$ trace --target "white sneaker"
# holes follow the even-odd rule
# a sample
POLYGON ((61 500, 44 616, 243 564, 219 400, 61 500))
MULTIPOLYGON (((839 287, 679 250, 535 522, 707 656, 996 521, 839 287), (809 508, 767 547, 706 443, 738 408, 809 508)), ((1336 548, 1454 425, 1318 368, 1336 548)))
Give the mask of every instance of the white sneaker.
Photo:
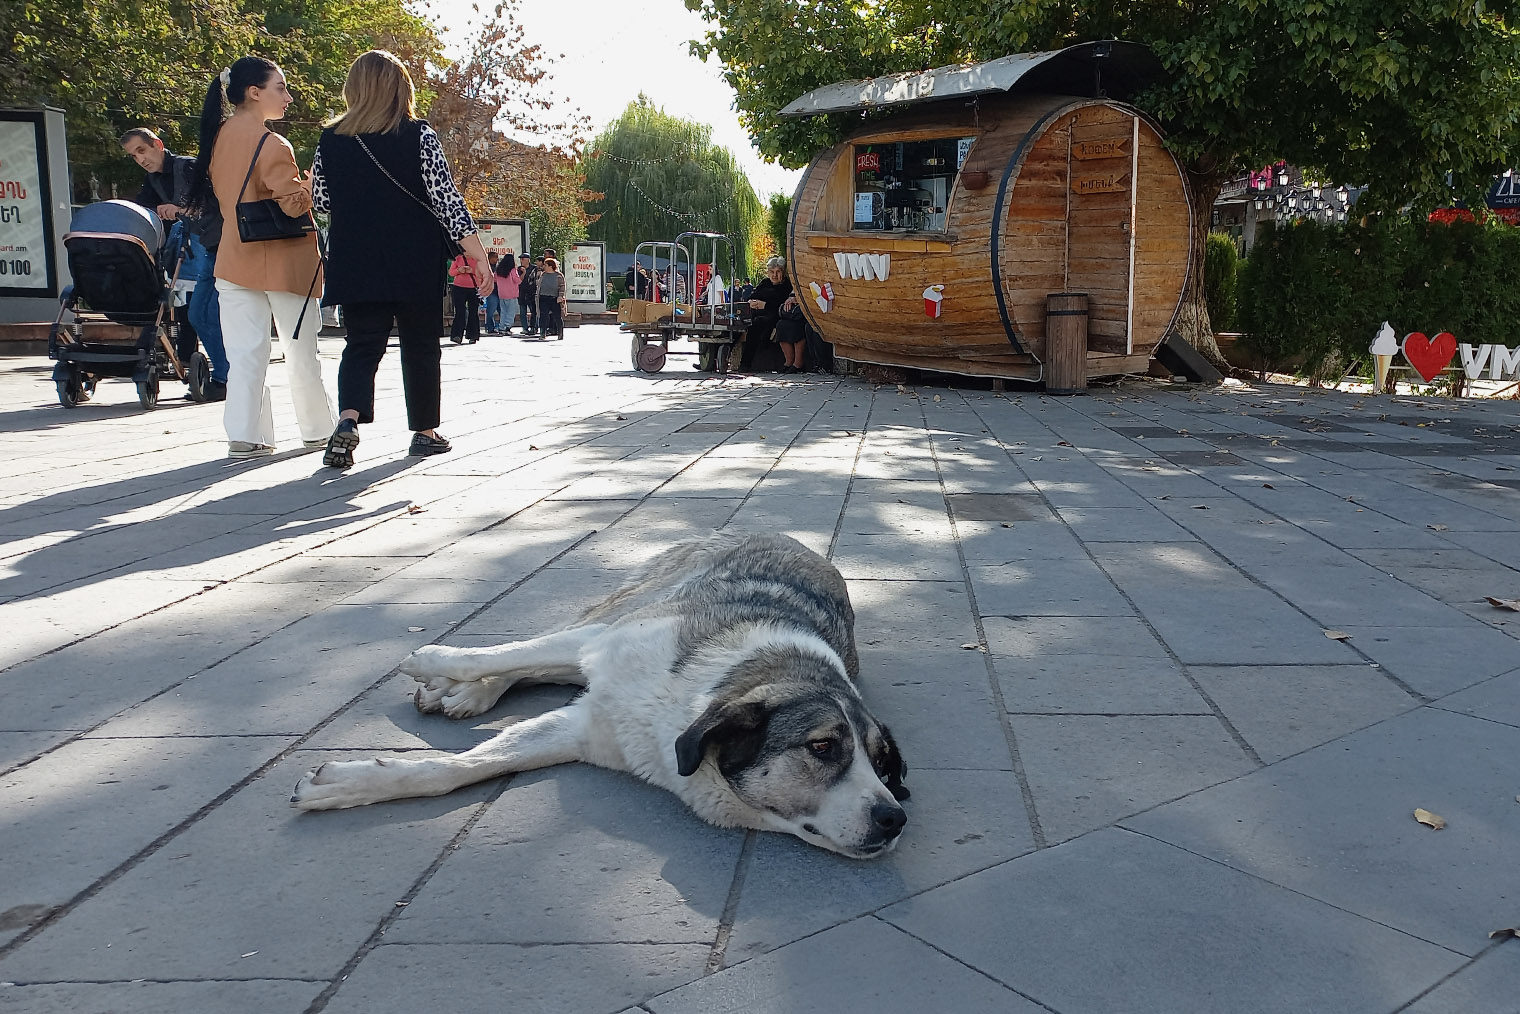
POLYGON ((228 458, 241 459, 273 455, 276 449, 269 445, 239 441, 228 441, 228 458))

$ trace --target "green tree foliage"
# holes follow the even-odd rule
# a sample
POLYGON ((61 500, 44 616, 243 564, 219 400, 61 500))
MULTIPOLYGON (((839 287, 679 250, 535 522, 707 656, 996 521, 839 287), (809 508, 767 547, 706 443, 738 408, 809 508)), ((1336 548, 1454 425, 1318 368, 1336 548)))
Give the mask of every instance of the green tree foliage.
MULTIPOLYGON (((778 110, 804 92, 831 82, 1048 49, 1095 39, 1117 38, 1149 44, 1170 74, 1137 100, 1170 131, 1169 144, 1185 163, 1195 208, 1210 208, 1224 179, 1280 159, 1335 179, 1372 185, 1365 207, 1439 207, 1458 197, 1475 198, 1494 172, 1520 155, 1520 39, 1516 0, 1422 0, 1413 4, 1375 0, 1138 0, 1079 3, 1054 0, 991 0, 979 5, 939 0, 685 0, 714 26, 694 48, 700 56, 716 52, 736 93, 741 118, 765 154, 797 167, 861 121, 847 114, 800 121, 779 119, 778 110)), ((1186 297, 1185 337, 1212 347, 1202 292, 1195 278, 1186 297)), ((1201 214, 1194 238, 1194 256, 1201 262, 1208 215, 1201 214)))
POLYGON ((1513 283, 1520 266, 1520 229, 1467 222, 1445 224, 1407 217, 1386 216, 1362 225, 1333 226, 1304 223, 1264 228, 1240 271, 1239 306, 1244 342, 1271 368, 1293 363, 1308 374, 1338 352, 1346 361, 1367 360, 1367 348, 1383 319, 1390 321, 1397 333, 1450 331, 1464 344, 1514 344, 1514 322, 1520 318, 1520 291, 1513 283))
POLYGON ((122 156, 116 139, 129 127, 147 125, 158 131, 170 147, 189 153, 197 148, 198 116, 211 76, 239 56, 254 53, 272 58, 284 67, 298 101, 291 111, 292 139, 309 158, 320 120, 341 106, 341 85, 351 60, 373 45, 392 49, 412 63, 440 59, 441 45, 431 26, 401 0, 51 0, 0 3, 0 94, 9 103, 53 105, 65 110, 77 197, 85 198, 92 176, 108 186, 114 181, 134 191, 142 173, 122 156))
POLYGON ((771 196, 766 209, 766 230, 774 245, 774 249, 779 253, 786 251, 786 239, 792 203, 792 197, 781 194, 776 194, 771 196))
POLYGON ((1233 329, 1236 315, 1236 297, 1239 256, 1234 238, 1222 233, 1211 233, 1208 237, 1205 250, 1204 269, 1204 288, 1210 319, 1215 329, 1219 331, 1229 331, 1233 329))
POLYGON ((741 277, 751 273, 751 239, 763 229, 763 209, 751 185, 728 149, 712 144, 710 127, 670 115, 654 107, 642 95, 594 140, 586 164, 586 189, 605 195, 590 208, 601 216, 589 227, 590 238, 604 241, 613 252, 632 252, 638 243, 653 240, 669 241, 684 231, 722 232, 733 238, 736 270, 741 277))

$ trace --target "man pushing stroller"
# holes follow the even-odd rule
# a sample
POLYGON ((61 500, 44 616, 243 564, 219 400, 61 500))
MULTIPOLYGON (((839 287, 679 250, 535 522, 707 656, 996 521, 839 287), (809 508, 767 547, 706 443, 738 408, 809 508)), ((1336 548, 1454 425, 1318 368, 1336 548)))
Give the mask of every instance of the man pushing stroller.
MULTIPOLYGON (((189 322, 206 353, 211 365, 211 377, 206 389, 207 401, 225 401, 229 365, 222 340, 219 302, 213 278, 222 225, 221 211, 213 202, 201 216, 193 217, 186 213, 193 177, 194 158, 173 154, 151 128, 139 127, 126 132, 119 143, 147 174, 134 203, 153 211, 167 224, 178 222, 189 234, 190 253, 184 262, 197 270, 189 303, 189 322)), ((188 350, 180 349, 181 359, 189 360, 188 350)))

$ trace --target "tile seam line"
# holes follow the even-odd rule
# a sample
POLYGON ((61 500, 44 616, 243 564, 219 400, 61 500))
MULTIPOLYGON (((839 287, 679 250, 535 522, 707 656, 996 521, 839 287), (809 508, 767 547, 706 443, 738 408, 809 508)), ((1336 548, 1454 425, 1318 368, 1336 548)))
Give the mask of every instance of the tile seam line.
MULTIPOLYGON (((1062 525, 1079 545, 1089 561, 1097 568, 1131 610, 1133 615, 1152 636, 1207 707, 1233 742, 1258 769, 1266 765, 1260 755, 1229 719, 1218 704, 1188 671, 1175 651, 1138 607, 1132 597, 1116 583, 1112 575, 1098 560, 1088 544, 1055 507, 1049 497, 1018 463, 1007 447, 1003 446, 1004 455, 1018 472, 1036 489, 1038 495, 1057 522, 1062 525)), ((1050 434, 1060 437, 1057 431, 1018 404, 1014 406, 1046 429, 1050 434)), ((1135 490, 1121 482, 1127 489, 1135 490)))
MULTIPOLYGON (((1488 944, 1479 950, 1478 955, 1468 955, 1449 946, 1352 910, 1341 905, 1274 881, 1257 873, 1240 868, 1141 830, 1126 826, 1120 821, 1111 826, 1120 831, 1140 837, 1208 862, 1221 868, 1249 878, 1257 882, 1340 912, 1361 921, 1376 925, 1405 937, 1431 946, 1470 962, 1488 950, 1493 944, 1488 944)), ((1128 820, 1139 814, 1124 818, 1128 820)))
POLYGON ((1440 987, 1472 967, 1479 961, 1508 942, 1505 938, 1492 941, 1469 960, 1440 979, 1395 1009, 1391 1014, 1399 1014, 1409 1009, 1418 1002, 1434 992, 1440 987))
MULTIPOLYGON (((923 401, 914 394, 938 482, 942 509, 948 521, 967 601, 978 643, 984 650, 980 652, 990 697, 1025 809, 1034 848, 1039 851, 1049 845, 1039 814, 1033 788, 1023 764, 1021 753, 993 661, 976 594, 954 512, 951 503, 923 401)), ((975 410, 971 411, 983 428, 988 425, 975 410)), ((969 409, 970 405, 961 392, 960 401, 969 409)), ((988 435, 1001 442, 988 428, 988 435)))
MULTIPOLYGON (((1239 575, 1255 586, 1263 590, 1323 630, 1324 626, 1317 618, 1254 575, 1247 571, 1232 558, 1221 551, 1187 524, 1172 517, 1173 522, 1186 531, 1201 545, 1208 547, 1209 551, 1239 575)), ((1417 692, 1407 682, 1391 673, 1386 666, 1379 663, 1349 641, 1341 641, 1340 643, 1349 648, 1368 663, 1369 668, 1375 668, 1378 674, 1390 682, 1421 705, 1429 704, 1434 699, 1427 695, 1417 692)), ((1297 530, 1303 531, 1344 555, 1350 556, 1350 554, 1314 533, 1301 528, 1279 514, 1257 505, 1226 487, 1220 486, 1211 479, 1186 466, 1176 466, 1188 472, 1196 478, 1210 483, 1234 499, 1268 515, 1274 517, 1297 530)), ((1198 692, 1203 695, 1212 707, 1217 708, 1217 704, 1203 690, 1184 666, 1184 675, 1198 692)), ((1122 478, 1113 477, 1115 481, 1149 503, 1149 499, 1122 478)), ((1120 588, 1120 592, 1141 617, 1142 621, 1150 628, 1150 621, 1145 618, 1128 594, 1120 588)), ((1083 548, 1113 583, 1113 578, 1083 541, 1083 548)), ((1239 742, 1245 742, 1233 725, 1223 718, 1223 713, 1220 709, 1221 720, 1226 722, 1233 735, 1238 737, 1239 742)), ((1096 420, 1077 409, 1073 409, 1073 412, 1099 425, 1096 420)), ((1293 478, 1275 469, 1270 470, 1286 479, 1293 478)), ((1260 760, 1253 747, 1249 748, 1250 755, 1260 760)), ((1427 598, 1426 594, 1406 584, 1413 591, 1427 598)), ((1170 646, 1166 645, 1167 651, 1176 657, 1170 646)), ((1152 633, 1160 639, 1158 634, 1152 627, 1152 633)), ((1176 658, 1178 664, 1182 664, 1180 658, 1176 658)))
MULTIPOLYGON (((398 663, 314 725, 310 730, 238 780, 61 904, 52 909, 42 919, 0 946, 0 959, 7 957, 131 871, 185 831, 199 822, 247 786, 262 777, 276 765, 298 750, 359 702, 400 672, 398 663)), ((585 534, 529 574, 515 582, 489 603, 484 603, 454 626, 459 626, 469 622, 561 557, 577 548, 595 533, 585 534)), ((450 632, 450 627, 428 643, 435 643, 450 632)))
POLYGON ((1027 1001, 1052 1014, 1062 1014, 1058 1009, 1017 988, 950 952, 937 944, 898 924, 882 917, 878 910, 865 917, 882 923, 918 942, 981 977, 1017 995, 1027 1001))

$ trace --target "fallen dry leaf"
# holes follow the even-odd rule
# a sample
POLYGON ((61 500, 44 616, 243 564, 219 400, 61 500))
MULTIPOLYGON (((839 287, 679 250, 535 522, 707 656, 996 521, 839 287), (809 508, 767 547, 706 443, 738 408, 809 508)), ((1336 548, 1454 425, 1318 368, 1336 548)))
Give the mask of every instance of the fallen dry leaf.
POLYGON ((1520 599, 1502 599, 1491 596, 1485 596, 1486 601, 1497 608, 1505 609, 1513 611, 1520 611, 1520 599))
POLYGON ((423 632, 426 628, 419 626, 409 626, 408 629, 409 632, 423 632))
POLYGON ((528 448, 531 451, 535 451, 540 449, 535 445, 530 444, 528 448))
POLYGON ((1429 811, 1422 808, 1417 808, 1413 814, 1415 819, 1419 822, 1436 830, 1443 829, 1446 825, 1446 821, 1441 817, 1429 811))
POLYGON ((979 648, 979 644, 972 642, 962 643, 961 648, 964 650, 975 650, 979 648))
POLYGON ((1440 531, 1445 531, 1450 530, 1448 526, 1440 524, 1430 524, 1426 526, 1429 530, 1440 531))
POLYGON ((1507 927, 1493 931, 1488 935, 1490 939, 1520 938, 1520 927, 1507 927))
POLYGON ((1349 639, 1353 636, 1345 631, 1327 629, 1322 632, 1327 638, 1341 641, 1349 639))
POLYGON ((1002 522, 1001 527, 1005 528, 1009 528, 1013 527, 1011 523, 1006 522, 1002 522))
POLYGON ((1263 483, 1262 486, 1267 489, 1276 489, 1273 485, 1269 483, 1263 483))
POLYGON ((415 514, 423 512, 427 509, 414 503, 407 508, 407 512, 410 514, 415 514))
POLYGON ((1198 504, 1196 505, 1190 505, 1192 509, 1205 510, 1212 509, 1207 505, 1198 504))

